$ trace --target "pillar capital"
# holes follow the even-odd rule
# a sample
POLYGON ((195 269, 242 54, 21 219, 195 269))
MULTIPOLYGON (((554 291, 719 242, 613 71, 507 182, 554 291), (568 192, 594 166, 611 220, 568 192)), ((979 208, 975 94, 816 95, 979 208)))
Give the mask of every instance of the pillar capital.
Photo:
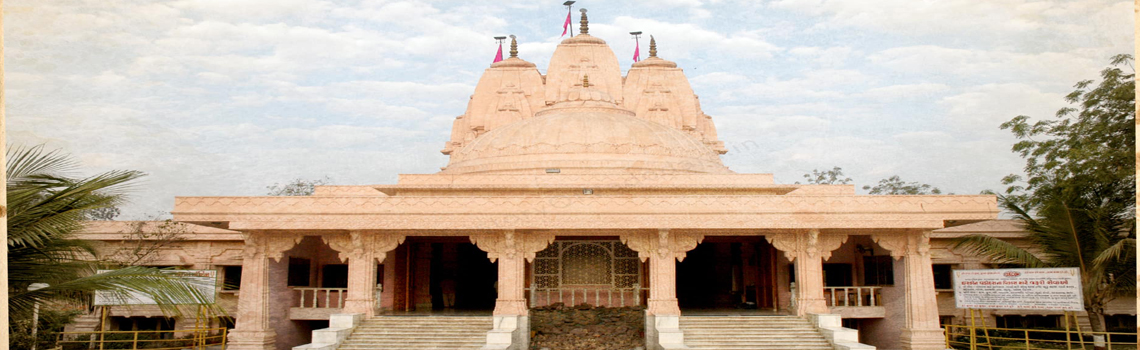
POLYGON ((406 235, 398 233, 369 233, 355 230, 344 233, 322 236, 322 238, 330 247, 338 252, 338 257, 342 262, 362 259, 373 258, 380 264, 384 261, 388 252, 394 249, 405 240, 406 235))
POLYGON ((765 233, 765 238, 777 249, 783 252, 789 261, 793 261, 799 257, 804 257, 812 259, 819 258, 826 260, 830 258, 834 250, 838 248, 849 239, 849 235, 840 233, 822 233, 817 229, 811 229, 802 231, 765 233))
POLYGON ((533 260, 537 252, 544 250, 555 238, 555 234, 548 232, 528 232, 524 234, 515 230, 504 230, 494 233, 478 234, 469 236, 470 240, 479 248, 488 253, 488 257, 493 263, 499 259, 525 258, 528 262, 533 260))
POLYGON ((695 248, 704 238, 703 234, 691 232, 680 232, 667 229, 659 229, 654 232, 636 232, 620 235, 621 241, 637 253, 642 262, 649 258, 670 259, 676 258, 678 262, 683 261, 689 251, 695 248))
POLYGON ((892 233, 872 234, 871 237, 874 242, 890 252, 891 256, 897 260, 906 256, 916 256, 926 258, 930 258, 930 230, 922 230, 899 233, 892 233))
POLYGON ((295 234, 271 234, 263 232, 249 232, 243 234, 244 238, 244 248, 242 253, 243 259, 258 259, 269 258, 279 262, 284 255, 284 252, 292 248, 303 239, 303 236, 295 234))

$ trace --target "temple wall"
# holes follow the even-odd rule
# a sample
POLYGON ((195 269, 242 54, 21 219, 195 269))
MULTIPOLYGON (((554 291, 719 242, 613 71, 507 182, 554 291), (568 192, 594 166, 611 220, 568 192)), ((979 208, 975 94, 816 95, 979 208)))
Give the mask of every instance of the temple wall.
POLYGON ((881 295, 885 312, 885 318, 877 319, 869 319, 863 323, 864 327, 860 331, 860 339, 863 343, 874 346, 880 350, 894 350, 901 349, 900 338, 906 323, 906 297, 903 285, 906 278, 904 261, 901 259, 893 260, 894 278, 894 286, 883 286, 881 295))

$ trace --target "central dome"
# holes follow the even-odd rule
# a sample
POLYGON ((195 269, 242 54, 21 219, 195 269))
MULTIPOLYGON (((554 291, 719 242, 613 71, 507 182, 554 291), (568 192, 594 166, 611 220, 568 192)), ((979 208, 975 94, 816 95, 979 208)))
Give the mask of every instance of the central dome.
POLYGON ((651 173, 731 173, 720 161, 717 152, 697 139, 680 131, 655 122, 635 117, 634 112, 618 107, 606 92, 585 88, 575 87, 562 97, 560 102, 535 113, 534 117, 499 127, 480 136, 453 154, 449 165, 442 173, 529 174, 545 173, 549 169, 559 169, 559 173, 580 174, 651 173))

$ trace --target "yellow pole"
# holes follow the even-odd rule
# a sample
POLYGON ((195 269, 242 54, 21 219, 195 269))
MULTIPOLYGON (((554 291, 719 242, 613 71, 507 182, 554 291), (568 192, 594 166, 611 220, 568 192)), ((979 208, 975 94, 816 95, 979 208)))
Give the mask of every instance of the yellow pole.
POLYGON ((970 325, 969 329, 970 337, 970 350, 977 350, 976 333, 976 321, 974 311, 974 309, 968 309, 970 320, 970 325))
POLYGON ((106 331, 107 306, 102 306, 102 315, 100 324, 99 341, 99 349, 102 350, 104 349, 104 339, 105 341, 104 335, 106 331))
POLYGON ((990 337, 988 333, 988 329, 986 324, 986 320, 982 313, 982 310, 977 310, 979 318, 980 318, 984 335, 986 339, 987 350, 992 350, 992 343, 990 337))
POLYGON ((1066 311, 1063 316, 1064 320, 1065 327, 1066 341, 1067 349, 1070 350, 1072 349, 1071 344, 1072 346, 1071 332, 1070 321, 1068 316, 1068 312, 1066 311))

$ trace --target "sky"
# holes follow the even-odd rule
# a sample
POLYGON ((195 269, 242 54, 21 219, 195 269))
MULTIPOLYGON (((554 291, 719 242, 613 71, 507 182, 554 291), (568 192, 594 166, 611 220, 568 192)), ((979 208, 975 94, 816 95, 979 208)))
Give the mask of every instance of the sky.
MULTIPOLYGON (((339 185, 394 184, 398 174, 433 173, 448 162, 441 152, 455 116, 461 115, 480 75, 492 62, 497 46, 494 36, 518 35, 520 58, 536 63, 542 73, 559 41, 567 9, 557 1, 72 0, 4 0, 5 85, 8 141, 13 146, 41 144, 73 154, 87 174, 117 169, 139 170, 148 174, 134 189, 120 219, 158 218, 168 214, 175 196, 245 196, 266 194, 268 186, 297 179, 328 179, 339 185)), ((1133 3, 1125 1, 941 0, 792 0, 758 1, 700 0, 601 1, 579 0, 574 7, 589 9, 590 34, 608 41, 625 73, 632 61, 634 42, 628 32, 639 31, 657 38, 659 55, 682 67, 729 151, 721 160, 736 173, 773 173, 777 183, 794 183, 813 170, 841 167, 858 189, 893 175, 962 195, 1002 189, 1001 177, 1020 172, 1025 162, 1009 150, 1016 139, 999 125, 1018 115, 1051 119, 1077 81, 1095 79, 1113 55, 1134 52, 1133 3)), ((641 56, 648 54, 644 37, 641 56)))

